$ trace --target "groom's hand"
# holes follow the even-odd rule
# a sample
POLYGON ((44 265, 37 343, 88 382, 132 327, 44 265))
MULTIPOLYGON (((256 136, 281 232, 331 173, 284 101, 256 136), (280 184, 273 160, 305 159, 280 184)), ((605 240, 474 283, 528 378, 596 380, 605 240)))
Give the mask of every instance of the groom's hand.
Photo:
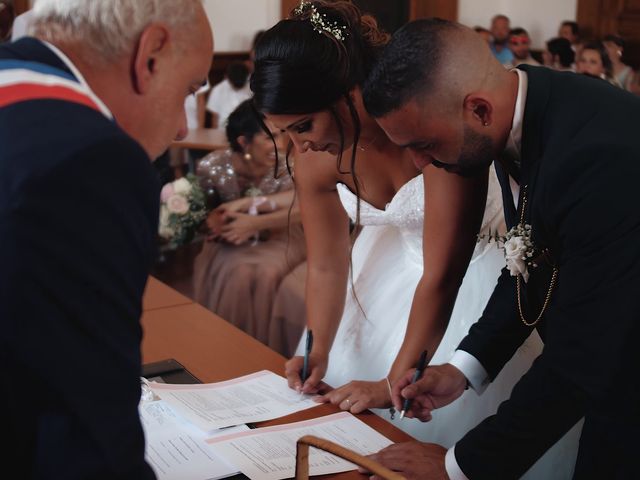
POLYGON ((415 384, 411 384, 414 368, 394 383, 392 390, 394 407, 399 411, 403 409, 404 399, 412 399, 411 407, 404 415, 410 418, 415 417, 425 422, 431 420, 431 411, 449 404, 461 396, 467 385, 467 381, 463 374, 457 368, 450 364, 427 367, 423 375, 415 384))
MULTIPOLYGON (((369 457, 391 470, 397 472, 408 480, 428 479, 433 480, 446 480, 449 478, 445 468, 445 461, 446 449, 436 444, 418 442, 416 441, 402 443, 392 445, 369 457)), ((372 479, 379 480, 379 476, 373 476, 372 479)), ((359 471, 365 474, 365 470, 361 468, 359 471)))

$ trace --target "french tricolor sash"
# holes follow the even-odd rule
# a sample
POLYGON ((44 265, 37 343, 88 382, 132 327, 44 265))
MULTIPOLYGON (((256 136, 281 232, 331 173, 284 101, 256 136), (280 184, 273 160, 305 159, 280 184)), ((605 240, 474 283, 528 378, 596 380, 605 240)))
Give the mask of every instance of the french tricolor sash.
POLYGON ((68 72, 40 63, 18 60, 8 60, 0 59, 0 108, 22 102, 33 100, 60 100, 80 104, 95 110, 110 118, 109 112, 102 108, 94 93, 86 86, 81 84, 68 72))

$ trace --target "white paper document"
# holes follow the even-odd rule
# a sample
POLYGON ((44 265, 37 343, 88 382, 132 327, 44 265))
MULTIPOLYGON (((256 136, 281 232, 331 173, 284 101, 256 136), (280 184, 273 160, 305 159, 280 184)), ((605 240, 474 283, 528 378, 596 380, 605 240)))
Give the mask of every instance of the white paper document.
POLYGON ((145 434, 145 458, 156 474, 159 480, 211 480, 229 477, 240 472, 237 468, 223 459, 205 442, 205 438, 214 438, 218 435, 227 435, 231 433, 245 431, 249 428, 244 425, 214 432, 205 433, 182 419, 163 401, 141 402, 139 409, 141 421, 145 434))
MULTIPOLYGON (((296 449, 296 441, 304 435, 312 435, 326 439, 363 455, 374 453, 394 443, 349 413, 344 412, 336 414, 290 424, 261 428, 238 433, 211 438, 207 441, 221 457, 232 463, 252 480, 277 480, 295 477, 296 449)), ((356 465, 326 452, 311 447, 309 457, 310 475, 334 474, 355 469, 356 465)))
POLYGON ((286 379, 267 370, 223 382, 204 384, 174 385, 155 383, 148 383, 153 393, 166 402, 182 417, 205 431, 243 424, 269 420, 317 406, 319 405, 308 396, 303 396, 288 387, 286 379))

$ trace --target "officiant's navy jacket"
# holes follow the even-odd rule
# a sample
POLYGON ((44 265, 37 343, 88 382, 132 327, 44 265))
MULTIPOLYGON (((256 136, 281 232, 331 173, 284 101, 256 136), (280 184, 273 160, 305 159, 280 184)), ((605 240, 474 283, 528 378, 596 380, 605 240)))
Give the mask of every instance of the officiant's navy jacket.
MULTIPOLYGON (((532 240, 538 250, 548 249, 548 255, 539 261, 521 295, 524 320, 534 323, 547 299, 554 265, 558 271, 556 286, 551 291, 547 308, 537 328, 545 342, 544 351, 514 389, 510 400, 501 405, 496 416, 488 418, 455 446, 456 460, 470 479, 518 478, 535 460, 581 418, 585 417, 575 478, 637 478, 637 449, 640 439, 639 351, 640 311, 640 99, 601 80, 577 74, 555 72, 545 68, 523 67, 529 78, 524 116, 520 178, 521 193, 526 191, 524 222, 532 227, 532 240)), ((481 319, 472 328, 459 347, 478 358, 493 380, 532 329, 524 324, 518 312, 516 282, 505 269, 481 319)), ((497 163, 509 228, 519 222, 521 211, 515 211, 507 176, 497 163)))
MULTIPOLYGON (((158 183, 146 152, 111 120, 98 111, 76 102, 44 98, 11 103, 0 91, 0 294, 0 410, 3 414, 3 470, 19 472, 16 478, 112 479, 155 478, 144 458, 144 440, 137 409, 140 392, 141 299, 153 255, 158 212, 158 183)), ((0 47, 0 66, 21 66, 74 79, 66 65, 44 44, 30 37, 0 47)))

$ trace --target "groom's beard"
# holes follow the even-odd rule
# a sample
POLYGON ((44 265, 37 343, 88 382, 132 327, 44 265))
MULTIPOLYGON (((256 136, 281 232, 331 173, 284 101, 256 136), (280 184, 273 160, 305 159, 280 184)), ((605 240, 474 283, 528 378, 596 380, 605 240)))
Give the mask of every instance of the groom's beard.
POLYGON ((492 164, 494 155, 492 142, 490 137, 482 135, 465 125, 464 130, 463 145, 461 153, 456 164, 445 164, 434 160, 433 165, 437 167, 464 177, 474 177, 485 172, 488 167, 492 164))

